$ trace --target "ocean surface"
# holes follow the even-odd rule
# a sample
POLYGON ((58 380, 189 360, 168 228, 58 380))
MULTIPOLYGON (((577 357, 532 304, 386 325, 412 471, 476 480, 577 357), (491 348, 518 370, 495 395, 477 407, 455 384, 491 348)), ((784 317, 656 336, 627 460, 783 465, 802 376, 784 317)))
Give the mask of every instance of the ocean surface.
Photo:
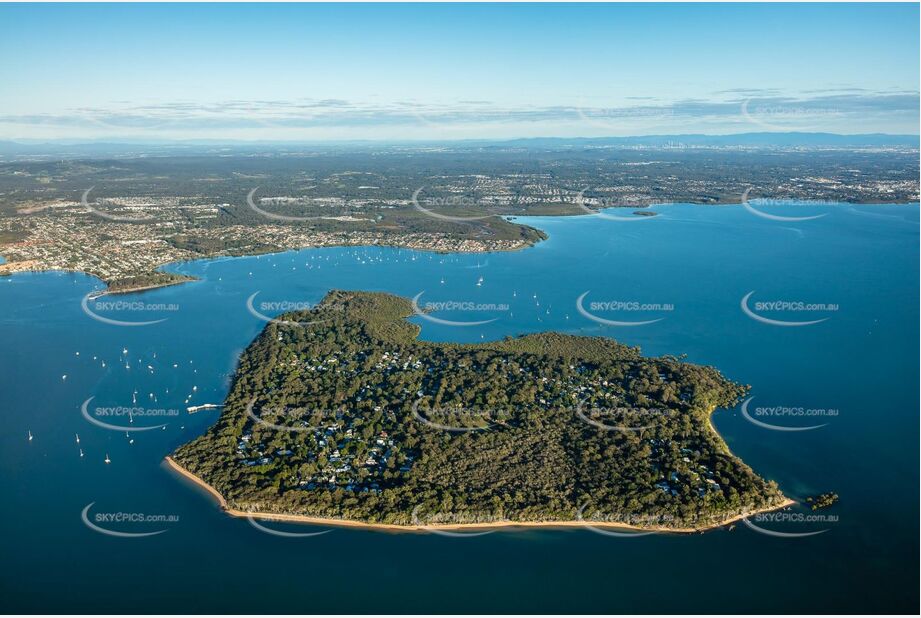
POLYGON ((126 296, 80 302, 102 283, 93 277, 70 273, 19 274, 0 279, 0 493, 3 497, 0 580, 0 612, 128 613, 544 612, 917 612, 919 608, 919 357, 919 206, 791 205, 760 209, 776 216, 825 215, 817 219, 790 222, 757 216, 743 207, 656 206, 657 217, 623 221, 598 216, 518 219, 548 232, 549 240, 525 251, 476 255, 444 255, 389 248, 330 248, 174 264, 166 269, 195 276, 199 281, 126 296), (727 377, 752 386, 748 407, 716 411, 713 422, 736 455, 795 499, 833 490, 841 502, 815 514, 801 505, 781 515, 695 535, 610 536, 587 529, 502 530, 477 537, 339 529, 313 536, 287 536, 331 529, 234 519, 221 513, 214 500, 164 467, 163 456, 204 431, 219 415, 218 409, 187 413, 187 406, 222 402, 240 352, 281 308, 310 306, 332 288, 389 291, 427 303, 455 303, 430 315, 449 322, 487 322, 455 326, 414 317, 429 340, 480 341, 545 330, 615 338, 653 355, 672 354, 719 368, 727 377))

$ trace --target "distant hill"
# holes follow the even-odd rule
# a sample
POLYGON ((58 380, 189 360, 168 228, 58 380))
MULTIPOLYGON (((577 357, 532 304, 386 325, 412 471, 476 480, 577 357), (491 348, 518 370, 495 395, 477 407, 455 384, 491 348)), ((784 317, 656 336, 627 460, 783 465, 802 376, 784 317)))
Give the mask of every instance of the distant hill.
POLYGON ((227 141, 207 140, 183 141, 142 141, 120 140, 79 142, 69 141, 0 141, 0 157, 59 157, 63 158, 88 157, 192 154, 196 155, 216 153, 284 150, 294 148, 308 148, 315 151, 332 150, 343 151, 398 146, 402 148, 436 146, 459 148, 509 148, 562 149, 591 147, 628 148, 730 148, 735 147, 758 148, 919 148, 919 135, 867 134, 842 135, 829 133, 770 132, 723 135, 689 134, 610 137, 563 138, 557 137, 523 138, 508 140, 408 141, 338 141, 316 142, 227 141))
POLYGON ((919 147, 919 135, 865 134, 845 135, 828 133, 770 132, 719 135, 691 134, 587 138, 538 138, 511 140, 504 144, 538 147, 549 147, 570 145, 587 146, 619 146, 674 147, 678 146, 707 147, 730 147, 734 146, 757 147, 919 147))

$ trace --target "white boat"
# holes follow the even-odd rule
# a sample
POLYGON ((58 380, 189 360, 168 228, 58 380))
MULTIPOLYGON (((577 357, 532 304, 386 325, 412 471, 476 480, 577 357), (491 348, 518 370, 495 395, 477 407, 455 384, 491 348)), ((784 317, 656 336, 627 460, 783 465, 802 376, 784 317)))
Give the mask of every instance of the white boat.
POLYGON ((78 434, 75 434, 76 442, 78 444, 80 443, 80 439, 78 434))
POLYGON ((111 462, 110 458, 109 457, 107 453, 104 461, 106 464, 110 464, 111 462))
POLYGON ((187 412, 191 414, 196 412, 202 410, 214 409, 222 407, 222 404, 214 404, 208 403, 203 405, 191 406, 187 407, 187 412))
POLYGON ((84 457, 84 453, 81 448, 80 450, 79 448, 79 455, 81 458, 84 457))
POLYGON ((31 441, 33 440, 33 434, 32 436, 30 429, 28 432, 28 440, 31 441))

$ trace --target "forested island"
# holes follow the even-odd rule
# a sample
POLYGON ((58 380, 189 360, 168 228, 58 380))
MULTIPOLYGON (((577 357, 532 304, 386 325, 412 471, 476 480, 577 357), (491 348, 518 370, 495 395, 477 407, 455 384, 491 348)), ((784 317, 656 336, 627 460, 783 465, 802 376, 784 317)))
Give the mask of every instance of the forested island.
POLYGON ((680 531, 702 530, 752 513, 789 505, 775 483, 761 478, 730 452, 708 420, 715 408, 733 406, 747 390, 710 367, 691 364, 670 356, 646 359, 639 350, 606 338, 543 333, 477 344, 419 342, 411 301, 387 294, 333 291, 313 310, 286 314, 268 325, 243 354, 219 421, 203 436, 179 448, 170 460, 221 495, 229 513, 419 528, 473 525, 547 524, 619 525, 680 531))

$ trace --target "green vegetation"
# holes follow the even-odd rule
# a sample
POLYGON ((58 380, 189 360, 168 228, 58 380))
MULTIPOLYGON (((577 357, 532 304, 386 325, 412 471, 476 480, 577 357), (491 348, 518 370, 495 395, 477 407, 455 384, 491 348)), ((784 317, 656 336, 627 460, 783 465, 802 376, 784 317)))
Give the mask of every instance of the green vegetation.
POLYGON ((746 391, 713 368, 684 363, 673 357, 643 358, 638 350, 606 338, 544 333, 480 344, 447 344, 418 341, 418 327, 404 319, 413 314, 410 301, 387 294, 332 291, 315 310, 283 315, 284 322, 270 323, 241 357, 235 380, 219 420, 205 435, 178 449, 174 459, 218 490, 234 509, 397 524, 460 523, 503 521, 570 521, 577 518, 673 527, 705 526, 748 511, 778 505, 785 500, 775 484, 761 478, 731 454, 707 421, 714 408, 733 405, 746 391))
POLYGON ((108 285, 108 291, 111 293, 126 293, 151 288, 167 286, 193 280, 195 278, 184 275, 157 271, 149 274, 125 277, 110 281, 108 285))
POLYGON ((807 504, 810 504, 813 511, 829 507, 838 502, 839 496, 833 492, 826 492, 814 497, 808 497, 806 500, 807 504))

